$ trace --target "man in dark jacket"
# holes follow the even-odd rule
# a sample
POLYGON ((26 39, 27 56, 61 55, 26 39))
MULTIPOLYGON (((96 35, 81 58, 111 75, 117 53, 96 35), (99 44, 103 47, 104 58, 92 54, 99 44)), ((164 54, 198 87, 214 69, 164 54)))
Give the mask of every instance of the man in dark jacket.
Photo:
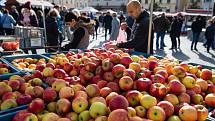
MULTIPOLYGON (((132 33, 129 41, 124 43, 122 43, 115 45, 110 45, 110 47, 117 48, 123 48, 134 49, 136 51, 147 53, 148 46, 148 42, 149 26, 149 14, 144 9, 142 12, 141 7, 141 5, 139 1, 130 1, 127 6, 128 15, 135 19, 135 22, 132 29, 132 33)), ((153 53, 153 30, 150 39, 151 37, 150 52, 152 55, 153 53)))
POLYGON ((215 26, 212 20, 207 21, 209 22, 209 26, 206 28, 205 37, 207 41, 206 44, 207 46, 207 50, 208 54, 211 46, 212 46, 214 39, 215 30, 215 26))
POLYGON ((202 23, 201 18, 201 16, 198 16, 194 22, 193 22, 191 26, 193 34, 193 38, 191 46, 191 50, 193 50, 193 45, 194 47, 194 48, 197 52, 197 45, 199 38, 201 31, 202 33, 202 28, 204 28, 204 24, 203 26, 204 23, 202 23))
POLYGON ((19 13, 16 8, 16 6, 12 6, 11 8, 11 12, 10 13, 17 22, 19 21, 19 13))
POLYGON ((112 15, 111 17, 110 12, 107 12, 105 18, 104 16, 104 20, 103 23, 104 21, 105 35, 105 41, 107 38, 107 32, 109 29, 109 35, 111 33, 111 29, 112 19, 112 15))
POLYGON ((156 48, 158 51, 159 47, 159 40, 161 37, 160 45, 160 49, 164 49, 164 39, 166 31, 169 29, 170 23, 168 19, 166 17, 164 12, 160 17, 156 18, 153 22, 155 26, 153 27, 155 27, 155 31, 157 35, 156 40, 156 48))

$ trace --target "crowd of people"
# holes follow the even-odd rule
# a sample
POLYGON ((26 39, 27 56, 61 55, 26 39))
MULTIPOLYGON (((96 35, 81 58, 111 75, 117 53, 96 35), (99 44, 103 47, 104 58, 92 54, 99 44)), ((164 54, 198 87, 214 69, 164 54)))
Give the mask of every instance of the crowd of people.
MULTIPOLYGON (((77 49, 75 48, 83 49, 87 48, 90 43, 90 36, 96 39, 98 38, 98 34, 104 32, 106 42, 107 41, 115 41, 118 43, 110 45, 110 47, 117 48, 131 48, 137 51, 147 52, 148 44, 149 22, 149 15, 147 11, 143 10, 141 4, 137 1, 134 0, 128 3, 127 8, 128 15, 126 18, 122 12, 118 13, 109 13, 111 12, 102 13, 98 16, 96 16, 92 13, 81 12, 74 10, 71 12, 66 9, 66 7, 62 7, 55 5, 49 12, 44 14, 41 10, 35 12, 32 8, 31 2, 28 2, 23 5, 21 10, 17 10, 16 6, 12 6, 10 10, 4 9, 0 10, 0 35, 14 35, 14 27, 17 25, 22 26, 46 28, 47 46, 62 46, 61 50, 77 49), (68 38, 69 43, 63 46, 62 43, 65 38, 68 38), (44 22, 44 17, 45 19, 45 25, 44 22)), ((184 24, 184 19, 183 15, 179 13, 178 15, 171 18, 171 19, 166 17, 165 13, 157 16, 153 16, 153 26, 151 40, 151 53, 153 53, 153 45, 154 31, 156 34, 155 38, 156 46, 156 50, 163 50, 166 46, 165 41, 165 37, 166 33, 169 33, 171 39, 172 45, 170 49, 175 50, 180 49, 181 41, 180 43, 180 38, 183 22, 184 24)), ((193 35, 192 39, 191 50, 195 50, 198 51, 197 46, 200 34, 203 28, 207 27, 205 34, 206 41, 204 45, 207 49, 208 53, 209 52, 211 45, 214 49, 213 45, 215 30, 215 18, 210 19, 207 24, 203 21, 202 17, 198 16, 191 26, 193 35)), ((54 52, 58 50, 54 49, 48 49, 49 52, 54 52)), ((36 49, 32 49, 32 53, 36 53, 36 49)))

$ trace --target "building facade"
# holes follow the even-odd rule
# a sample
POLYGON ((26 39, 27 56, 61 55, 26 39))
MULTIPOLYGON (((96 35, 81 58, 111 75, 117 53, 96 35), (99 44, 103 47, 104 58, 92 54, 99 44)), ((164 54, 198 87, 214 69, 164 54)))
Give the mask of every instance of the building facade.
POLYGON ((90 1, 86 0, 45 0, 48 1, 57 5, 64 6, 66 6, 68 8, 81 8, 88 7, 88 2, 90 1))

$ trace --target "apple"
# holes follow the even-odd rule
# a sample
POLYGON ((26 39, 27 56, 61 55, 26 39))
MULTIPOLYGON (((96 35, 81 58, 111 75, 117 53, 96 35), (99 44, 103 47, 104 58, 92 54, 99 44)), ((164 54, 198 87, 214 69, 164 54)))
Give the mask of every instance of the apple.
POLYGON ((165 79, 162 75, 158 74, 153 75, 151 77, 152 83, 160 83, 164 84, 165 83, 165 79))
POLYGON ((202 91, 201 92, 201 87, 199 85, 195 84, 193 88, 189 90, 193 90, 196 94, 200 94, 202 91))
POLYGON ((57 98, 57 94, 55 90, 52 88, 49 87, 45 89, 43 95, 43 100, 47 102, 51 102, 55 100, 57 98))
POLYGON ((155 61, 153 60, 148 62, 149 67, 149 71, 150 69, 151 71, 155 69, 157 66, 158 68, 158 63, 155 61))
POLYGON ((186 88, 185 87, 180 81, 176 80, 171 80, 173 81, 170 81, 168 85, 169 89, 169 92, 173 94, 180 94, 186 92, 186 88))
POLYGON ((174 75, 179 78, 184 78, 186 75, 186 71, 184 70, 185 69, 179 66, 175 66, 172 70, 173 75, 174 75))
POLYGON ((207 94, 205 98, 205 102, 208 106, 215 107, 215 94, 214 93, 211 93, 207 94))
POLYGON ((208 69, 203 69, 200 75, 200 78, 204 80, 211 80, 212 78, 212 71, 208 69))
POLYGON ((12 89, 14 91, 19 89, 20 87, 20 81, 16 80, 10 80, 9 79, 8 84, 12 89))
POLYGON ((53 63, 48 63, 47 62, 46 67, 51 67, 49 68, 55 69, 55 64, 53 63))
POLYGON ((70 121, 70 119, 66 118, 60 118, 56 121, 70 121))
POLYGON ((69 73, 69 76, 73 77, 74 76, 78 76, 79 73, 77 68, 73 68, 69 73))
POLYGON ((128 114, 128 112, 126 110, 122 109, 118 109, 113 111, 109 114, 108 119, 108 121, 129 121, 128 114))
POLYGON ((43 82, 42 81, 41 79, 37 78, 34 78, 28 82, 33 86, 41 86, 43 82))
POLYGON ((190 69, 188 64, 184 63, 182 63, 179 65, 183 68, 185 68, 183 69, 187 72, 189 72, 189 68, 190 69))
POLYGON ((164 97, 167 93, 167 89, 163 84, 159 83, 155 83, 151 85, 150 88, 150 95, 151 95, 155 97, 160 98, 164 97))
POLYGON ((116 92, 112 92, 106 97, 106 101, 108 105, 110 101, 113 97, 114 97, 118 95, 116 92))
POLYGON ((151 84, 152 86, 152 81, 150 79, 146 78, 138 78, 140 79, 136 80, 136 86, 138 91, 149 91, 151 84))
POLYGON ((180 121, 182 120, 178 117, 180 116, 173 115, 169 117, 167 121, 180 121))
POLYGON ((42 121, 56 121, 61 118, 56 114, 54 113, 47 113, 43 116, 42 121))
POLYGON ((190 66, 189 72, 193 74, 196 74, 198 71, 199 70, 197 66, 190 66))
POLYGON ((108 110, 106 105, 100 102, 93 102, 95 103, 91 103, 93 104, 91 105, 89 110, 90 112, 90 116, 95 119, 96 118, 100 116, 105 116, 107 114, 107 110, 108 110))
POLYGON ((127 109, 128 113, 128 117, 132 117, 136 116, 136 110, 132 107, 128 107, 127 109))
POLYGON ((8 92, 4 94, 1 99, 3 100, 1 101, 4 101, 8 99, 16 99, 17 97, 18 96, 14 93, 12 92, 8 92))
POLYGON ((78 121, 78 114, 74 112, 71 112, 67 114, 66 117, 67 118, 71 120, 72 121, 78 121))
POLYGON ((109 57, 111 62, 115 63, 116 64, 120 62, 120 55, 117 53, 112 53, 109 57))
POLYGON ((123 76, 119 81, 119 85, 122 90, 128 90, 132 89, 133 85, 133 79, 131 77, 127 76, 123 76))
POLYGON ((176 95, 172 94, 168 94, 164 97, 164 101, 168 101, 174 105, 174 106, 180 103, 179 102, 179 101, 176 95))
POLYGON ((26 88, 25 93, 26 95, 30 95, 31 97, 35 97, 34 87, 32 86, 30 86, 26 88))
POLYGON ((178 80, 179 82, 179 78, 174 75, 170 75, 168 78, 168 82, 172 81, 173 80, 178 80))
POLYGON ((17 97, 16 101, 18 105, 25 105, 31 103, 32 99, 33 98, 29 95, 22 95, 19 97, 17 97))
POLYGON ((114 80, 114 76, 113 76, 112 72, 105 72, 103 75, 103 79, 110 82, 114 80))
POLYGON ((75 94, 75 98, 81 97, 87 99, 88 97, 87 93, 84 91, 77 91, 75 94))
POLYGON ((63 66, 63 70, 68 73, 71 72, 72 68, 73 70, 73 65, 70 63, 65 63, 63 66))
POLYGON ((137 73, 139 73, 141 70, 141 65, 140 64, 136 62, 133 62, 129 64, 129 69, 131 69, 135 71, 137 73))
POLYGON ((166 101, 162 101, 160 102, 156 105, 160 107, 165 111, 166 117, 169 117, 173 115, 174 111, 174 107, 170 102, 166 101))
POLYGON ((124 56, 120 58, 120 64, 124 65, 125 67, 129 67, 129 64, 132 63, 132 58, 128 56, 124 56))
POLYGON ((160 70, 156 72, 156 74, 160 74, 161 75, 166 79, 168 78, 168 74, 166 70, 160 70))
POLYGON ((94 97, 89 100, 90 104, 94 103, 95 102, 100 102, 106 105, 106 102, 105 98, 101 97, 94 97))
POLYGON ((12 92, 12 88, 4 82, 0 82, 0 97, 4 94, 8 92, 12 92))
POLYGON ((102 69, 105 71, 109 71, 113 68, 113 64, 109 59, 106 59, 102 60, 102 69))
POLYGON ((193 95, 192 95, 191 99, 194 104, 203 104, 203 100, 204 101, 202 96, 199 94, 195 94, 193 95))
POLYGON ((13 121, 38 121, 38 119, 36 115, 32 113, 28 112, 23 112, 25 111, 17 113, 13 119, 13 121))
POLYGON ((91 62, 89 62, 85 64, 85 70, 90 72, 94 72, 95 71, 97 67, 95 63, 91 62))
POLYGON ((196 84, 200 86, 202 91, 206 91, 208 87, 208 85, 207 81, 206 81, 202 79, 197 79, 196 84))
POLYGON ((52 77, 54 75, 54 71, 51 67, 48 67, 44 68, 42 72, 44 77, 52 77))
POLYGON ((102 66, 98 66, 95 71, 96 76, 97 75, 101 75, 99 76, 103 75, 104 72, 103 71, 102 66))
POLYGON ((108 120, 107 116, 100 116, 96 118, 95 121, 108 121, 108 120))
POLYGON ((50 102, 49 104, 48 102, 47 109, 50 113, 51 112, 56 112, 57 104, 56 102, 50 102))
POLYGON ((66 86, 66 84, 65 80, 59 79, 57 80, 52 84, 52 88, 57 92, 59 92, 61 88, 66 86))
POLYGON ((136 114, 136 115, 142 118, 144 118, 145 117, 147 112, 146 109, 142 106, 137 106, 136 108, 135 106, 136 114))
POLYGON ((144 95, 143 95, 140 100, 140 104, 146 109, 148 109, 156 105, 157 105, 157 99, 154 97, 150 95, 146 95, 148 94, 144 95))
POLYGON ((166 117, 165 112, 162 108, 157 106, 154 106, 150 108, 149 109, 147 112, 147 118, 152 120, 155 121, 165 121, 166 117))
POLYGON ((179 95, 178 96, 179 103, 188 103, 189 105, 191 98, 190 100, 190 96, 186 93, 182 93, 179 95))
POLYGON ((75 92, 74 91, 71 87, 63 87, 60 89, 59 96, 60 98, 71 99, 74 95, 75 92))
POLYGON ((81 113, 82 112, 88 108, 88 103, 87 99, 80 97, 76 98, 72 101, 72 107, 73 111, 77 113, 81 113))
POLYGON ((215 93, 215 85, 213 84, 208 84, 208 87, 207 92, 210 93, 215 93))
POLYGON ((36 98, 41 98, 43 94, 44 90, 43 88, 39 86, 34 86, 36 87, 33 87, 34 94, 33 97, 36 98))
POLYGON ((136 75, 135 71, 131 69, 125 69, 123 72, 123 76, 128 76, 132 78, 133 79, 135 79, 136 75))
POLYGON ((115 76, 113 77, 120 78, 124 75, 123 74, 124 70, 126 69, 124 65, 120 64, 118 64, 114 66, 112 70, 112 74, 115 76))
POLYGON ((196 121, 197 119, 197 115, 198 117, 197 111, 194 107, 190 106, 183 106, 179 111, 179 116, 181 120, 196 121))
POLYGON ((207 119, 208 115, 208 110, 202 105, 194 105, 194 106, 197 111, 197 120, 200 121, 205 121, 207 119))
POLYGON ((106 86, 108 82, 104 80, 100 80, 102 81, 97 82, 98 87, 101 89, 106 86))
POLYGON ((32 101, 29 106, 28 109, 29 111, 36 114, 37 113, 39 113, 45 109, 45 105, 43 100, 38 98, 37 98, 33 100, 32 101))
POLYGON ((142 96, 140 92, 135 90, 130 90, 132 91, 128 91, 126 95, 126 99, 127 99, 130 106, 134 107, 138 105, 139 105, 140 100, 141 96, 142 96))
POLYGON ((90 83, 92 84, 96 84, 103 79, 102 78, 100 75, 95 75, 92 79, 90 83))
POLYGON ((109 95, 112 91, 112 89, 108 87, 104 87, 100 89, 100 96, 105 97, 109 95))
POLYGON ((193 77, 187 76, 182 80, 182 82, 187 89, 190 89, 194 87, 196 83, 196 81, 193 77))
POLYGON ((43 75, 41 71, 37 70, 33 71, 33 72, 32 76, 31 74, 32 78, 38 78, 42 79, 43 77, 43 75))
POLYGON ((99 89, 98 85, 94 84, 91 84, 86 87, 86 91, 89 97, 94 97, 99 96, 100 92, 100 87, 99 89))
POLYGON ((124 96, 118 95, 114 96, 109 102, 109 107, 111 111, 118 109, 125 109, 126 110, 129 105, 129 104, 127 100, 124 96))
POLYGON ((63 79, 68 76, 64 70, 62 69, 54 69, 54 77, 59 79, 63 79))
POLYGON ((89 121, 91 119, 90 112, 88 110, 84 110, 86 111, 81 112, 78 117, 78 121, 89 121))
POLYGON ((71 109, 71 104, 69 100, 67 99, 59 99, 56 104, 56 111, 59 115, 63 115, 69 113, 71 109))
POLYGON ((119 85, 115 82, 109 82, 106 86, 112 89, 113 92, 119 92, 120 90, 120 89, 119 85))
POLYGON ((19 106, 18 105, 15 99, 8 99, 4 101, 1 103, 1 111, 6 110, 12 108, 19 106))

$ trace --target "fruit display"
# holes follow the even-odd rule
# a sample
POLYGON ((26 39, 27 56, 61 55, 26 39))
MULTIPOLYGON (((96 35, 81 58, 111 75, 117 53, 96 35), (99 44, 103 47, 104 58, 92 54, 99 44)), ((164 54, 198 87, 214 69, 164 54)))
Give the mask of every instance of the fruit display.
POLYGON ((11 69, 8 65, 3 63, 3 62, 0 61, 0 75, 3 75, 11 73, 13 70, 11 70, 11 69))
POLYGON ((2 110, 3 111, 7 111, 7 110, 31 103, 32 99, 39 98, 41 98, 44 91, 44 90, 42 87, 42 80, 38 78, 34 78, 34 79, 27 75, 23 76, 17 75, 12 75, 6 80, 1 80, 0 85, 0 114, 2 110))
POLYGON ((19 42, 4 42, 1 44, 1 48, 2 47, 4 51, 15 51, 19 49, 19 42))
MULTIPOLYGON (((132 55, 121 50, 116 50, 111 48, 107 50, 99 49, 89 50, 79 53, 69 52, 65 54, 56 54, 51 55, 47 62, 40 65, 35 69, 30 76, 25 77, 32 86, 25 88, 27 89, 20 90, 33 98, 28 107, 28 109, 21 111, 14 116, 13 121, 146 121, 205 121, 210 113, 208 107, 215 108, 215 75, 211 70, 203 68, 200 66, 194 66, 184 63, 180 63, 174 60, 166 58, 160 59, 154 56, 150 56, 146 58, 142 56, 132 55), (49 85, 49 87, 42 90, 39 85, 43 82, 49 85)), ((8 102, 13 102, 12 100, 8 100, 8 102)))

